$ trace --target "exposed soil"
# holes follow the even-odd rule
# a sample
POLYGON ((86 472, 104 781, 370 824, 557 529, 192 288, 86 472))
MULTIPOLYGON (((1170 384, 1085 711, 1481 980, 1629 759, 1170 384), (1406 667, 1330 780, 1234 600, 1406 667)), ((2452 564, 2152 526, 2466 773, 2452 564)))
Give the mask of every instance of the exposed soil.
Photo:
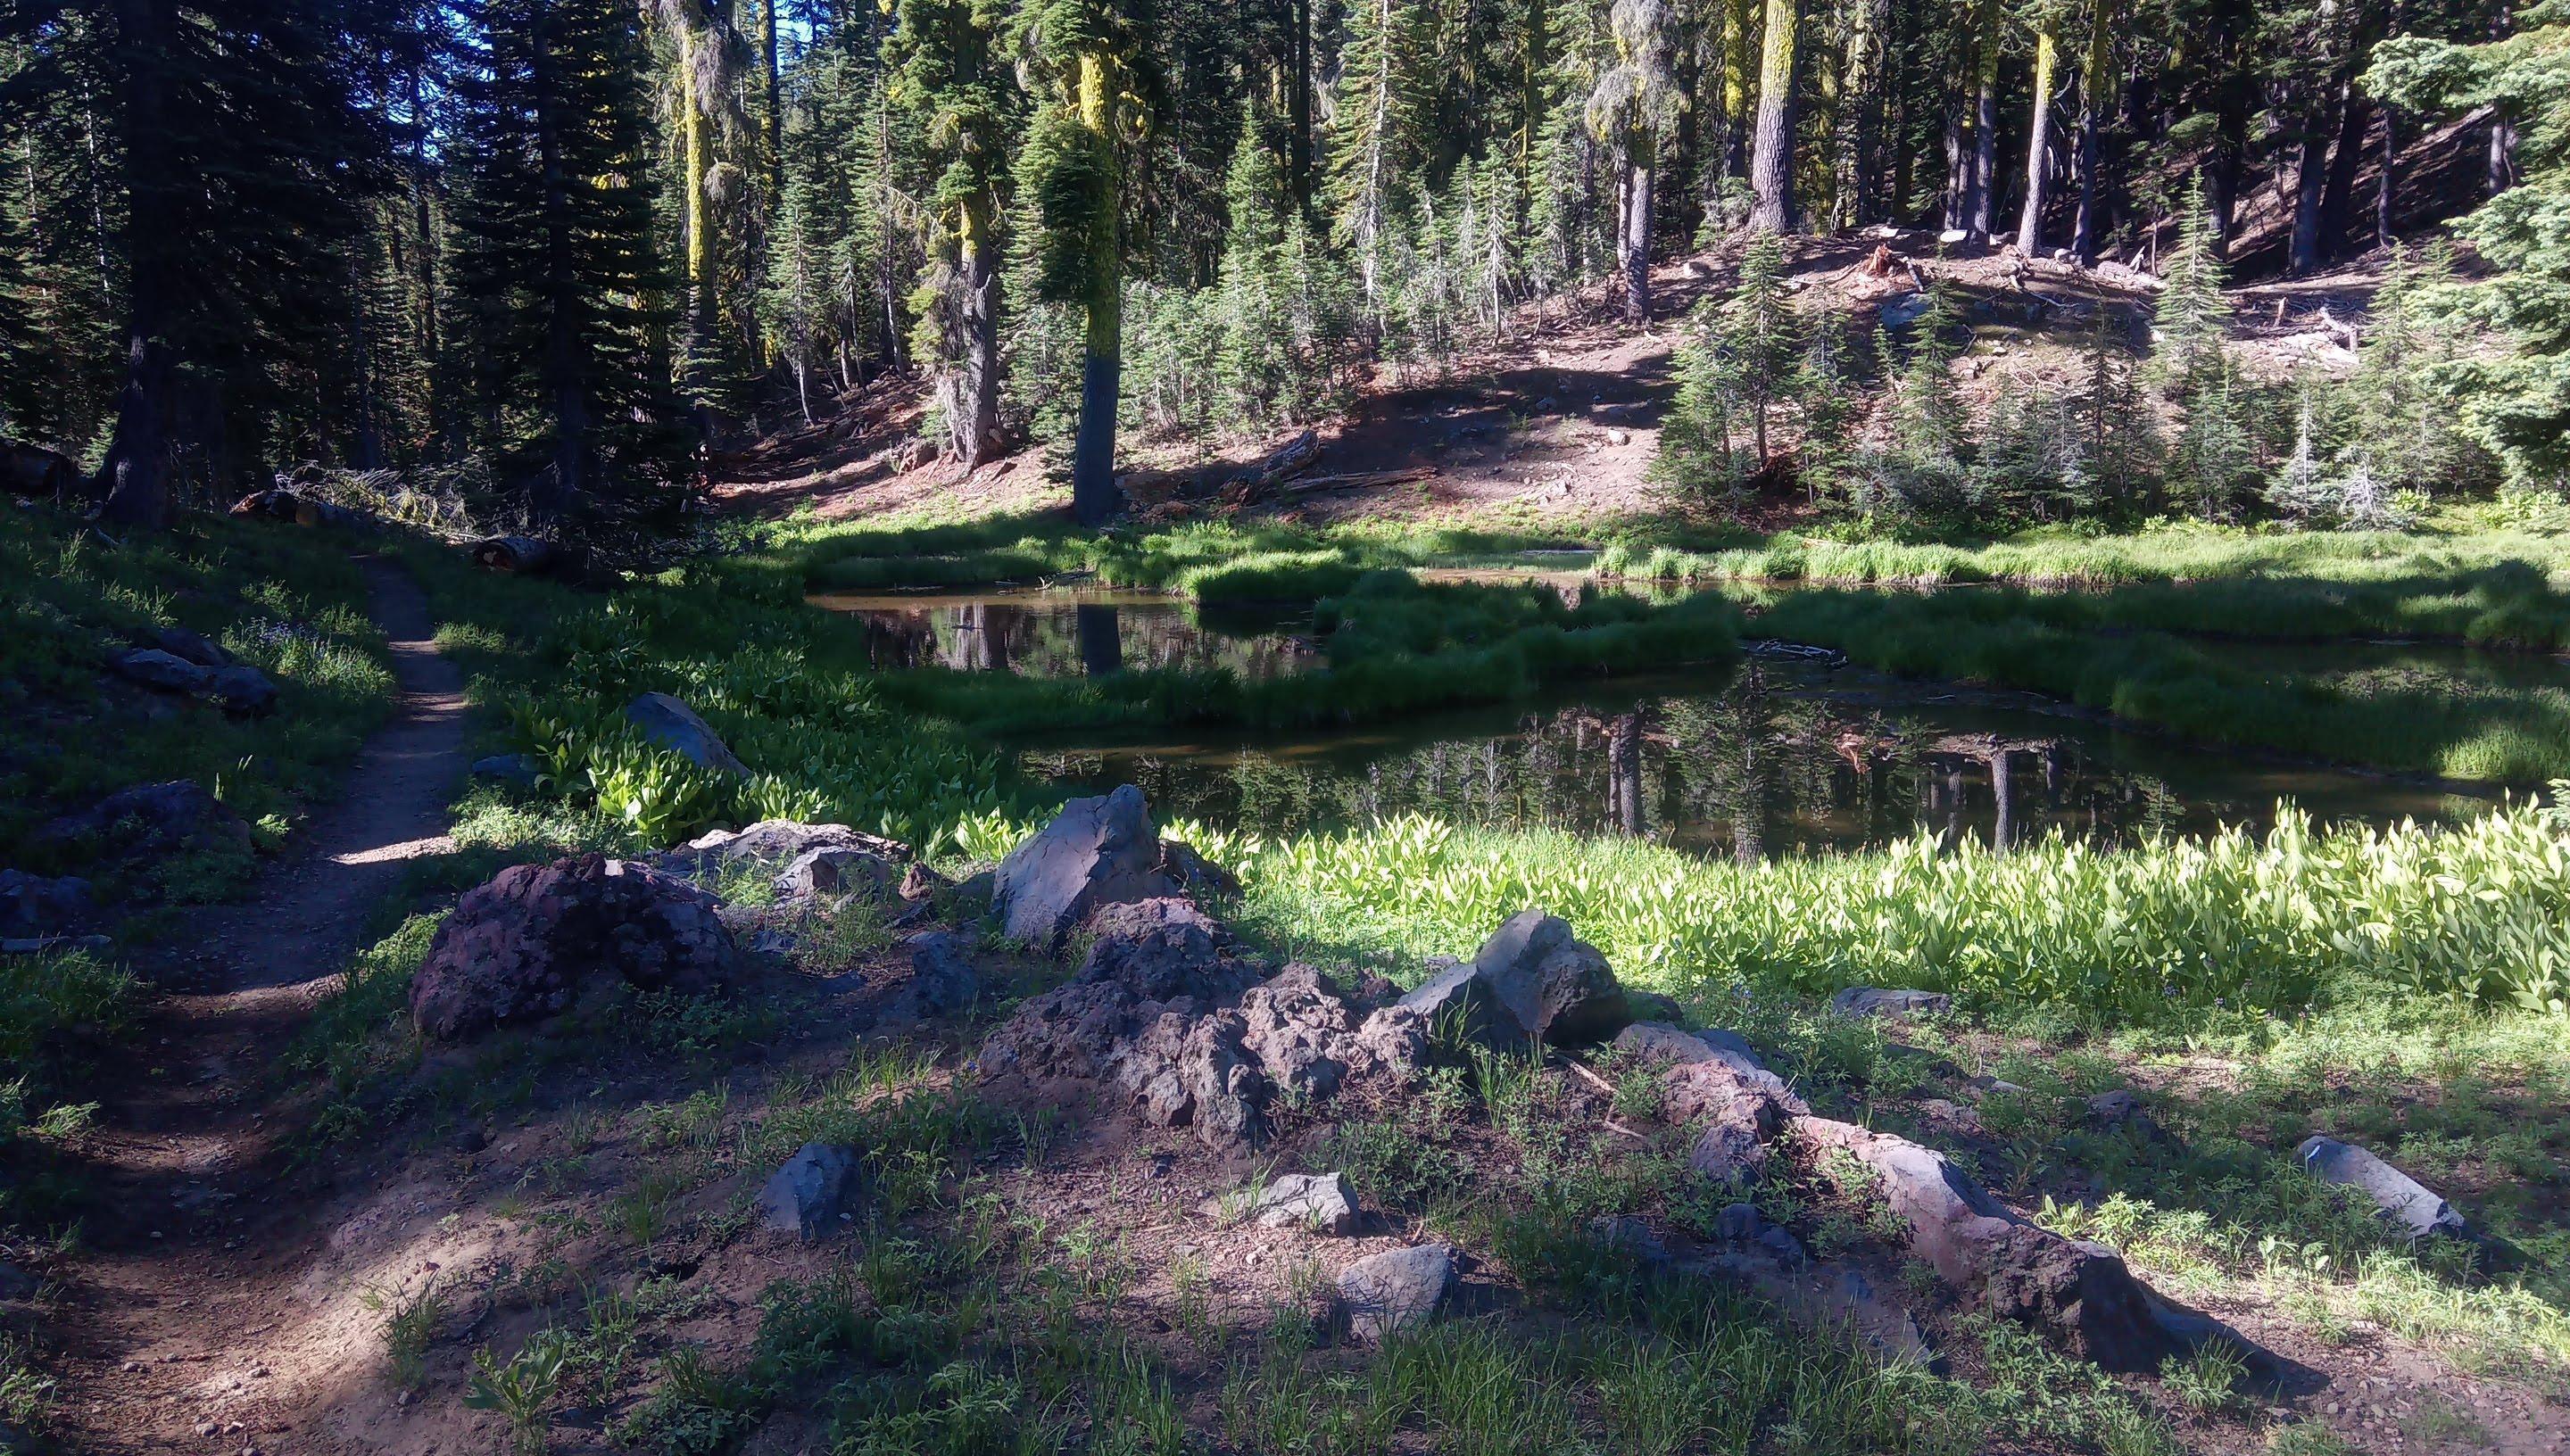
POLYGON ((405 860, 446 850, 446 813, 463 770, 463 676, 435 650, 425 595, 389 560, 365 557, 373 615, 388 637, 399 689, 394 718, 367 743, 349 776, 347 797, 314 815, 293 857, 268 869, 246 903, 202 910, 190 938, 149 967, 160 987, 137 1041, 146 1061, 108 1089, 83 1154, 92 1160, 97 1196, 81 1254, 63 1274, 64 1436, 70 1449, 103 1453, 181 1450, 312 1449, 269 1440, 366 1353, 367 1342, 315 1330, 298 1286, 327 1205, 285 1167, 270 1064, 354 950, 367 916, 398 884, 405 860))

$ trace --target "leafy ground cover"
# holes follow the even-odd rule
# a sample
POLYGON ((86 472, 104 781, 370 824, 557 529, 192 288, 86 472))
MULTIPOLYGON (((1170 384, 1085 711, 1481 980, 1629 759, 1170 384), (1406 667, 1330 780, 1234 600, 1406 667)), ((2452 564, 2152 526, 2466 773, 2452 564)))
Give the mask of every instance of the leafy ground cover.
MULTIPOLYGON (((65 513, 19 510, 0 514, 0 575, 10 586, 0 605, 0 844, 12 866, 68 872, 89 868, 27 847, 26 838, 48 818, 129 786, 178 779, 195 780, 272 838, 286 831, 304 804, 331 791, 337 772, 388 708, 393 683, 380 637, 366 617, 364 581, 343 541, 199 517, 166 535, 113 544, 65 513), (136 632, 178 626, 202 633, 267 675, 279 686, 279 707, 265 719, 236 719, 211 703, 161 696, 107 677, 107 659, 133 646, 136 632)), ((187 882, 164 887, 178 901, 220 895, 235 885, 246 863, 198 866, 187 882)))

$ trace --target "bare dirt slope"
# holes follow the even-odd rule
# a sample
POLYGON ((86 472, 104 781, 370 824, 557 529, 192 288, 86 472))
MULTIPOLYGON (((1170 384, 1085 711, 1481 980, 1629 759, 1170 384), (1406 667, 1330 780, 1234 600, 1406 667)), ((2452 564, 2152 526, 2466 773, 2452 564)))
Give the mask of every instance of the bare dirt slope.
MULTIPOLYGON (((1300 481, 1399 472, 1414 479, 1281 494, 1253 504, 1250 512, 1316 523, 1380 519, 1468 522, 1538 531, 1665 514, 1671 504, 1650 476, 1661 422, 1675 394, 1674 355, 1695 304, 1731 284, 1743 243, 1736 241, 1655 268, 1654 318, 1645 326, 1623 321, 1604 287, 1519 309, 1505 337, 1441 371, 1380 365, 1345 414, 1315 426, 1323 451, 1300 481)), ((1863 352, 1886 305, 1933 281, 1962 299, 1976 339, 1956 366, 1964 396, 1980 408, 2014 389, 2081 387, 2081 351, 2101 307, 2137 347, 2147 348, 2156 280, 2120 263, 2089 267, 2021 255, 2010 244, 1943 243, 1932 233, 1873 230, 1790 241, 1792 285, 1811 308, 1839 315, 1863 352)), ((715 493, 727 512, 769 518, 807 509, 825 520, 970 519, 1064 511, 1069 492, 1047 475, 1042 450, 1028 449, 968 473, 921 443, 918 381, 885 375, 841 403, 837 415, 760 441, 717 462, 715 493)), ((2308 277, 2235 290, 2235 339, 2251 372, 2277 378, 2306 367, 2343 371, 2386 255, 2379 249, 2308 277)), ((1135 482, 1175 474, 1217 476, 1279 448, 1294 431, 1203 444, 1128 438, 1120 442, 1129 491, 1147 504, 1135 482)), ((1789 487, 1745 506, 1741 525, 1771 530, 1792 526, 1809 508, 1789 487)))
POLYGON ((142 1037, 143 1060, 103 1104, 89 1149, 103 1187, 84 1253, 67 1272, 67 1445, 77 1451, 245 1450, 257 1444, 344 1359, 373 1357, 360 1341, 313 1346, 291 1293, 320 1225, 284 1163, 267 1109, 277 1093, 270 1066, 318 996, 346 964, 368 915, 398 884, 405 860, 445 850, 446 812, 463 772, 464 705, 462 674, 433 647, 427 602, 416 584, 388 560, 366 558, 374 615, 389 638, 400 692, 394 719, 368 742, 350 773, 348 795, 313 818, 298 854, 265 873, 248 902, 204 911, 193 938, 170 949, 142 1037))

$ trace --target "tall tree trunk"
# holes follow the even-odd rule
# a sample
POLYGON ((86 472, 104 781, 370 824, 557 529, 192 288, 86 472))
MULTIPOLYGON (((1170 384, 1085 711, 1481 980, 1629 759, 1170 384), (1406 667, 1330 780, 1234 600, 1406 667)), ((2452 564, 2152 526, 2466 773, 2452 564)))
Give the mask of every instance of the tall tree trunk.
POLYGON ((2018 251, 2031 257, 2038 248, 2046 169, 2052 92, 2057 56, 2057 21, 2047 12, 2038 25, 2025 194, 2017 234, 2018 251))
POLYGON ((2352 80, 2345 85, 2337 135, 2320 211, 2320 256, 2325 260, 2337 257, 2350 232, 2356 181, 2374 108, 2352 80))
POLYGON ((2093 0, 2091 28, 2081 74, 2081 102, 2077 162, 2079 191, 2072 246, 2082 265, 2095 263, 2104 227, 2099 189, 2107 73, 2111 63, 2117 0, 2093 0))
POLYGON ((1780 233, 1794 231, 1798 220, 1793 184, 1795 139, 1794 84, 1799 48, 1800 0, 1766 0, 1751 178, 1754 199, 1750 223, 1752 229, 1780 233))
POLYGON ((1881 160, 1889 69, 1885 64, 1886 31, 1889 18, 1889 0, 1857 0, 1850 14, 1850 30, 1846 50, 1844 92, 1852 100, 1843 119, 1840 162, 1851 202, 1848 219, 1859 226, 1886 216, 1881 160))
POLYGON ((715 256, 705 182, 712 162, 706 109, 711 99, 699 96, 696 48, 712 40, 692 28, 682 33, 678 63, 681 82, 679 103, 682 150, 682 207, 686 254, 686 289, 685 373, 700 430, 710 435, 709 384, 716 298, 715 256))
POLYGON ((1650 248, 1652 223, 1654 171, 1651 162, 1652 147, 1646 142, 1629 144, 1636 155, 1628 157, 1619 229, 1625 287, 1624 314, 1627 321, 1646 324, 1651 316, 1650 248))
POLYGON ((540 168, 545 257, 546 346, 542 368, 555 413, 554 465, 531 492, 531 514, 540 526, 557 528, 572 516, 585 490, 590 430, 588 392, 580 347, 582 315, 586 305, 575 269, 569 177, 561 155, 562 116, 556 102, 548 32, 549 17, 540 10, 533 30, 531 55, 540 168))
POLYGON ((445 431, 443 390, 441 386, 441 344, 438 299, 437 252, 430 193, 433 182, 426 155, 427 124, 420 67, 413 67, 409 79, 410 113, 414 130, 411 166, 411 191, 415 285, 419 295, 417 317, 418 347, 427 383, 427 428, 430 439, 443 440, 445 431))
POLYGON ((762 0, 761 40, 764 68, 763 114, 769 205, 773 206, 783 193, 782 107, 779 48, 778 9, 783 0, 762 0))
POLYGON ((2396 196, 2399 111, 2386 103, 2380 108, 2381 137, 2374 204, 2375 243, 2379 246, 2389 246, 2394 241, 2396 221, 2396 196))
POLYGON ((1972 119, 1972 148, 1964 227, 1976 237, 1985 239, 1992 234, 1995 213, 1997 91, 2003 13, 1998 0, 1981 0, 1976 24, 1977 40, 1972 119))
POLYGON ((166 175, 172 153, 163 122, 170 48, 178 21, 174 0, 117 0, 116 13, 122 127, 128 189, 126 236, 129 272, 125 326, 126 369, 117 404, 117 418, 97 488, 105 497, 102 515, 109 521, 142 530, 165 526, 171 508, 171 418, 177 381, 173 345, 176 249, 185 245, 174 217, 173 192, 183 180, 166 175))
POLYGON ((961 394, 967 417, 959 423, 958 441, 967 471, 983 463, 998 444, 1000 391, 1002 380, 1000 356, 1000 274, 987 220, 977 219, 976 209, 967 209, 959 263, 960 280, 966 291, 964 312, 967 336, 964 385, 961 394))
POLYGON ((1310 0, 1289 0, 1286 19, 1293 30, 1285 50, 1290 71, 1286 91, 1289 125, 1289 180, 1295 202, 1302 215, 1309 217, 1314 198, 1313 72, 1311 38, 1313 23, 1310 0))
MULTIPOLYGON (((1073 451, 1072 490, 1074 519, 1083 526, 1100 526, 1115 515, 1121 502, 1113 474, 1120 374, 1120 286, 1122 269, 1115 181, 1108 182, 1109 193, 1091 218, 1089 296, 1086 303, 1081 400, 1073 451)), ((1079 110, 1083 125, 1102 138, 1112 139, 1116 84, 1107 57, 1091 54, 1081 57, 1078 88, 1079 110)))
POLYGON ((2215 150, 2205 170, 2207 204, 2212 217, 2217 257, 2227 261, 2235 231, 2236 199, 2245 163, 2248 98, 2243 87, 2227 86, 2217 113, 2215 150))
POLYGON ((2316 270, 2322 260, 2321 215, 2327 178, 2329 146, 2335 129, 2327 126, 2323 111, 2317 106, 2305 110, 2296 174, 2293 218, 2287 265, 2288 274, 2301 275, 2316 270))
POLYGON ((1723 176, 1735 179, 1744 177, 1748 162, 1754 108, 1758 102, 1756 69, 1760 52, 1761 0, 1728 0, 1724 10, 1723 103, 1727 134, 1723 176))

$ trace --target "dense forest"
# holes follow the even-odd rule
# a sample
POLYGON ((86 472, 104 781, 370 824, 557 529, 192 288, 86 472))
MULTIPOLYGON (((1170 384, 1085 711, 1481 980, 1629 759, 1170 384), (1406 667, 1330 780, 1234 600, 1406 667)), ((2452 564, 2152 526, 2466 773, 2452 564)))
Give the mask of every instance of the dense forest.
MULTIPOLYGON (((2307 273, 2463 212, 2476 288, 2454 289, 2448 260, 2417 261, 2419 306, 2461 311, 2486 346, 2444 348, 2420 374, 2483 460, 2538 486, 2558 479, 2570 402, 2570 106, 2559 0, 1967 0, 1912 8, 1873 0, 889 0, 878 7, 835 0, 8 0, 0 20, 0 433, 72 458, 117 521, 154 522, 178 499, 223 499, 291 462, 426 472, 541 524, 683 507, 712 444, 810 417, 885 370, 919 379, 943 453, 971 464, 1032 441, 1056 448, 1085 520, 1113 511, 1114 427, 1203 436, 1296 423, 1331 411, 1376 362, 1438 366, 1513 327, 1527 304, 1603 281, 1631 320, 1654 317, 1651 265, 1737 232, 1824 232, 1887 223, 2169 274, 2157 370, 2182 405, 2234 394, 2222 369, 2167 356, 2172 307, 2218 329, 2224 267, 2307 273), (2410 178, 2404 145, 2452 128, 2478 176, 2410 178), (2243 257, 2247 217, 2264 207, 2281 245, 2243 257)), ((1711 388, 1724 415, 1713 465, 1673 445, 1672 474, 1737 474, 1730 419, 1776 402, 1814 410, 1810 338, 1765 338, 1735 304, 1689 381, 1699 434, 1711 388)), ((2222 439, 2169 441, 2174 476, 2221 483, 2222 439)), ((1951 428, 1914 394, 1901 428, 1911 447, 1951 428)))

